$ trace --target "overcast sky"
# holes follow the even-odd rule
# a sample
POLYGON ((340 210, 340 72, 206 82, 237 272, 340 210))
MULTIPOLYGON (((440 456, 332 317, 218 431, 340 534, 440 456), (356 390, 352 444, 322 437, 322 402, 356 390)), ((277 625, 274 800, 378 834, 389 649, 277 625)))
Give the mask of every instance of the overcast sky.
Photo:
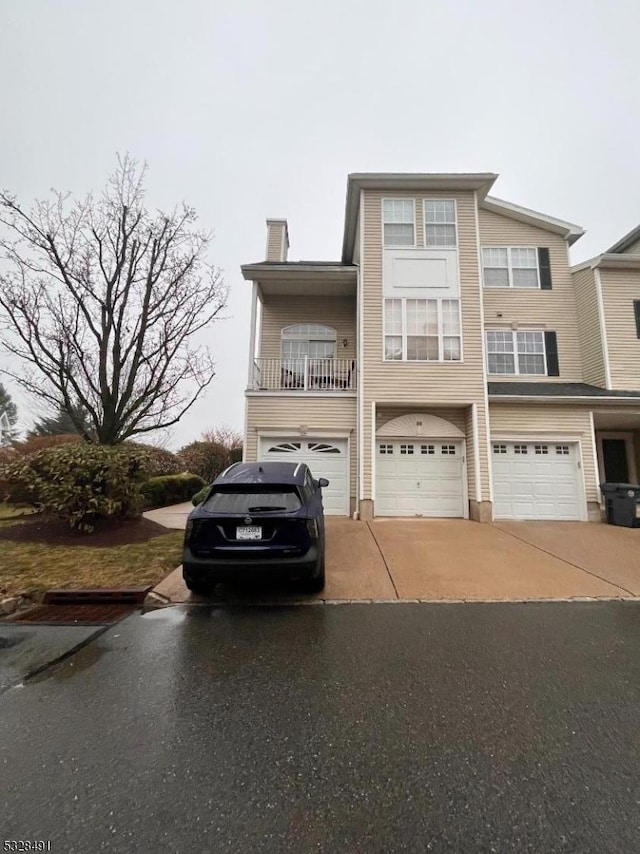
MULTIPOLYGON (((53 187, 80 193, 101 186, 115 164, 115 153, 128 151, 149 164, 150 202, 167 208, 184 199, 197 208, 203 225, 215 229, 213 260, 222 267, 231 289, 228 320, 215 326, 210 334, 219 372, 207 394, 172 432, 171 445, 180 446, 222 421, 242 429, 246 378, 250 284, 243 282, 238 265, 264 258, 266 217, 288 217, 292 259, 339 259, 347 172, 356 171, 493 171, 501 174, 492 194, 582 225, 588 232, 572 249, 576 263, 601 251, 640 222, 640 50, 640 4, 631 0, 482 0, 437 2, 358 0, 171 0, 2 0, 0 27, 0 67, 3 84, 0 183, 27 201, 53 187)), ((11 388, 26 413, 33 409, 11 388)))

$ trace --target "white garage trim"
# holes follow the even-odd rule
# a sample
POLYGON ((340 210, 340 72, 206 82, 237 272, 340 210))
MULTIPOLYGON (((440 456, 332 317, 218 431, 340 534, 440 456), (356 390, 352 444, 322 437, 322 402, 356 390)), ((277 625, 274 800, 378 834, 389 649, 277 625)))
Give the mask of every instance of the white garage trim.
POLYGON ((281 438, 286 437, 289 441, 293 436, 297 442, 301 438, 304 440, 312 440, 318 438, 331 438, 350 439, 353 432, 352 430, 313 430, 312 434, 308 435, 302 435, 298 428, 293 429, 267 430, 257 429, 258 438, 281 438))
POLYGON ((371 410, 371 497, 372 501, 375 501, 376 493, 376 438, 376 403, 374 400, 371 405, 372 409, 371 410))
MULTIPOLYGON (((576 447, 576 459, 580 475, 576 478, 578 489, 577 499, 578 521, 588 521, 588 514, 586 496, 586 483, 585 479, 582 440, 575 435, 539 433, 535 434, 518 434, 497 432, 490 436, 488 451, 493 461, 493 445, 497 443, 530 444, 566 444, 576 447)), ((494 497, 494 517, 498 519, 503 518, 496 511, 497 499, 494 497)), ((491 476, 495 479, 495 473, 491 476)))
MULTIPOLYGON (((315 431, 310 435, 301 436, 299 431, 258 431, 258 442, 257 453, 258 461, 266 461, 277 457, 267 457, 267 447, 273 444, 308 443, 322 442, 340 444, 346 451, 338 455, 325 455, 326 459, 341 459, 344 463, 344 497, 341 508, 338 504, 333 510, 328 508, 325 501, 325 514, 330 515, 350 515, 351 475, 351 440, 349 432, 331 431, 315 431)), ((321 453, 314 457, 311 451, 305 452, 301 447, 300 451, 291 451, 290 462, 310 462, 314 459, 322 459, 321 453)), ((310 465, 314 476, 319 477, 326 476, 331 483, 332 478, 331 474, 316 470, 310 465)), ((280 461, 286 461, 290 454, 284 453, 276 458, 280 461)), ((334 475, 334 484, 336 479, 334 475)))
POLYGON ((466 434, 457 427, 443 418, 427 413, 415 413, 402 416, 389 420, 377 430, 377 438, 410 438, 416 440, 423 438, 444 439, 464 439, 466 434))

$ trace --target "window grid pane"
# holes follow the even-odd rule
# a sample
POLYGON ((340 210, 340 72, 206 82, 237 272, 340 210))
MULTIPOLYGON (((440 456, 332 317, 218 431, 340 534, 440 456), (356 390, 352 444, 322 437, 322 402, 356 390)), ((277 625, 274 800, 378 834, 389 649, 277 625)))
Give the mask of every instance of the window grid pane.
POLYGON ((407 199, 392 200, 388 199, 383 202, 383 210, 384 222, 388 223, 414 224, 414 205, 412 200, 407 199))
POLYGON ((506 248, 487 247, 482 249, 483 259, 483 266, 493 268, 508 268, 508 256, 506 248))
POLYGON ((402 335, 402 303, 401 299, 385 299, 385 333, 388 335, 402 335))
POLYGON ((445 200, 427 199, 424 206, 425 214, 425 222, 433 224, 455 224, 456 220, 455 211, 455 202, 452 200, 445 200))
POLYGON ((536 269, 513 269, 512 274, 514 288, 538 288, 538 273, 536 269))
POLYGON ((484 283, 486 287, 496 287, 509 288, 509 274, 507 268, 492 268, 484 267, 484 283))
POLYGON ((513 353, 514 351, 513 336, 511 331, 487 331, 487 343, 488 351, 492 353, 513 353))
POLYGON ((515 374, 515 358, 513 355, 505 354, 488 354, 488 371, 492 374, 515 374))
POLYGON ((523 268, 530 268, 537 269, 537 253, 535 248, 511 248, 511 264, 514 269, 523 268))
POLYGON ((384 312, 384 359, 391 361, 460 361, 462 357, 460 306, 459 300, 413 299, 385 299, 383 308, 384 312))
POLYGON ((385 336, 385 360, 402 360, 402 336, 385 336))
POLYGON ((407 360, 414 361, 438 361, 439 357, 439 350, 438 337, 426 336, 407 336, 407 360))
POLYGON ((456 247, 456 232, 455 225, 431 225, 427 224, 425 227, 425 245, 429 247, 456 247))

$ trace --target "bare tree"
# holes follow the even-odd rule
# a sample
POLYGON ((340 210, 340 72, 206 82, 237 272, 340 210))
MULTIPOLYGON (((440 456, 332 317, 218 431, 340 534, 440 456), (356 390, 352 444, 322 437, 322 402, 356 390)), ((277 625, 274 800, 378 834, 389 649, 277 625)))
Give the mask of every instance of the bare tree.
POLYGON ((197 342, 225 306, 227 291, 217 270, 206 260, 212 234, 196 229, 196 212, 185 204, 169 213, 151 212, 145 207, 144 168, 127 155, 118 159, 118 166, 101 195, 73 203, 57 191, 49 201, 37 201, 29 212, 9 192, 0 192, 0 244, 4 257, 0 273, 0 315, 8 333, 3 347, 21 360, 25 371, 4 371, 29 391, 56 408, 62 407, 86 439, 114 445, 132 436, 171 426, 189 409, 216 374, 209 347, 197 342), (89 421, 84 423, 78 413, 84 411, 89 421))
POLYGON ((202 441, 216 443, 231 451, 232 450, 242 449, 243 441, 242 433, 224 424, 202 433, 202 441))

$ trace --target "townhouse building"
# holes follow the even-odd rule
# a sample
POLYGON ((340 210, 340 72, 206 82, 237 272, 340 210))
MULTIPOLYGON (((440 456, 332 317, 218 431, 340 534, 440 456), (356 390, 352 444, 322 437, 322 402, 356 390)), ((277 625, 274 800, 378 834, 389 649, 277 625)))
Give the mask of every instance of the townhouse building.
POLYGON ((253 285, 245 430, 245 459, 302 461, 331 484, 324 492, 326 512, 366 519, 381 516, 580 520, 601 519, 600 481, 636 481, 640 470, 640 228, 593 260, 571 268, 570 247, 584 234, 580 226, 490 196, 497 174, 407 174, 369 173, 348 176, 342 254, 340 261, 318 262, 288 261, 289 235, 286 219, 267 219, 266 259, 242 266, 243 277, 253 285))

